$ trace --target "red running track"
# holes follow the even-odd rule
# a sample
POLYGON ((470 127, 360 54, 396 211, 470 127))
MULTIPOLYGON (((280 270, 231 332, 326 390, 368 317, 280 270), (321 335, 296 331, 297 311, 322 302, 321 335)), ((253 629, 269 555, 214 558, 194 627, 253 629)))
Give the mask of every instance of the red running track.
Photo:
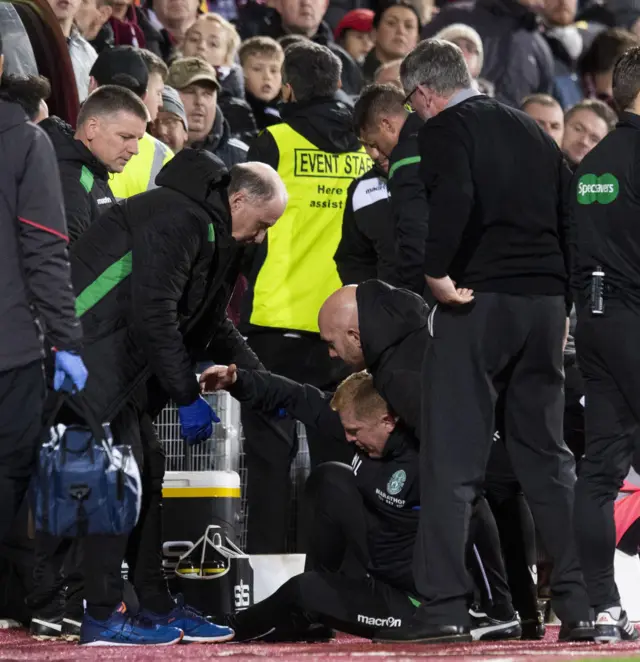
POLYGON ((374 659, 401 662, 417 659, 446 657, 448 662, 461 661, 498 660, 504 662, 531 662, 536 659, 546 661, 604 657, 640 657, 640 643, 628 643, 613 645, 581 644, 560 644, 556 642, 558 628, 550 627, 544 642, 479 643, 454 645, 388 644, 374 644, 366 640, 340 634, 333 642, 321 644, 203 644, 178 645, 165 648, 121 647, 81 647, 75 644, 52 642, 39 642, 31 638, 24 630, 0 630, 0 660, 22 661, 67 662, 105 660, 116 660, 120 662, 177 662, 184 659, 193 662, 217 659, 227 659, 231 662, 250 662, 275 660, 288 662, 301 661, 344 662, 348 660, 374 659))

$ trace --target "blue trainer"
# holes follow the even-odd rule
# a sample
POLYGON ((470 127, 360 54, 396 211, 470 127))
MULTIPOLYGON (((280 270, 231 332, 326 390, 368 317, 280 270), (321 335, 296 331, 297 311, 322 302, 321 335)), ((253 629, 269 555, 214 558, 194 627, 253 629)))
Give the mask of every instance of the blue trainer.
POLYGON ((175 627, 160 626, 143 618, 133 617, 128 614, 124 602, 106 621, 97 621, 85 612, 80 633, 80 644, 88 646, 119 646, 142 645, 163 646, 177 644, 182 640, 183 631, 175 627))
POLYGON ((183 598, 180 594, 176 600, 176 605, 173 610, 166 615, 161 615, 142 609, 141 614, 144 618, 157 625, 175 627, 179 628, 184 632, 183 643, 197 642, 203 643, 210 642, 223 642, 231 640, 236 635, 230 627, 216 625, 205 618, 203 614, 185 604, 183 598))

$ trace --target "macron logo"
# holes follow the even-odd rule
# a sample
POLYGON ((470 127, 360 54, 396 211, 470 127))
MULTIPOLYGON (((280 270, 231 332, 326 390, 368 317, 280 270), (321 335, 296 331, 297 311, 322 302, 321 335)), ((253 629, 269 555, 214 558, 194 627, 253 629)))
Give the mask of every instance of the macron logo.
POLYGON ((98 198, 97 203, 99 205, 109 204, 112 202, 111 198, 108 197, 98 198))

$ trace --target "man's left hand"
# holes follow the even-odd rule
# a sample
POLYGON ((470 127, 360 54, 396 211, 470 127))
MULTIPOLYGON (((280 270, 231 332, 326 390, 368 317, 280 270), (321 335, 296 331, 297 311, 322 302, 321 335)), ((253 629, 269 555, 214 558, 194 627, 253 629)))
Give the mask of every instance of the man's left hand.
POLYGON ((427 283, 437 301, 445 305, 457 306, 467 304, 474 300, 473 290, 466 288, 456 288, 455 284, 449 276, 441 278, 434 278, 426 275, 427 283))

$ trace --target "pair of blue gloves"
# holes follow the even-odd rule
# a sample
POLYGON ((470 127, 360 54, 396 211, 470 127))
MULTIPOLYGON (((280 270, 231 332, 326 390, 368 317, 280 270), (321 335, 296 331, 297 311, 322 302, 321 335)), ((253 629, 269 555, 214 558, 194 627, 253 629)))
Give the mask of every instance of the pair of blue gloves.
MULTIPOLYGON (((213 431, 213 423, 220 423, 219 419, 212 407, 200 396, 195 402, 187 406, 179 407, 178 411, 182 435, 189 445, 195 445, 210 438, 213 431)), ((81 357, 74 353, 66 351, 56 351, 55 358, 54 390, 58 391, 62 390, 67 392, 80 391, 84 389, 88 376, 88 372, 81 357)))
POLYGON ((213 423, 219 423, 220 419, 207 401, 200 396, 196 401, 189 405, 180 407, 178 409, 179 420, 181 425, 181 433, 186 442, 190 445, 195 445, 207 440, 211 437, 213 430, 213 423))
POLYGON ((83 391, 88 377, 88 372, 81 357, 77 354, 67 351, 55 351, 55 358, 54 385, 54 391, 64 391, 70 393, 74 391, 83 391))

